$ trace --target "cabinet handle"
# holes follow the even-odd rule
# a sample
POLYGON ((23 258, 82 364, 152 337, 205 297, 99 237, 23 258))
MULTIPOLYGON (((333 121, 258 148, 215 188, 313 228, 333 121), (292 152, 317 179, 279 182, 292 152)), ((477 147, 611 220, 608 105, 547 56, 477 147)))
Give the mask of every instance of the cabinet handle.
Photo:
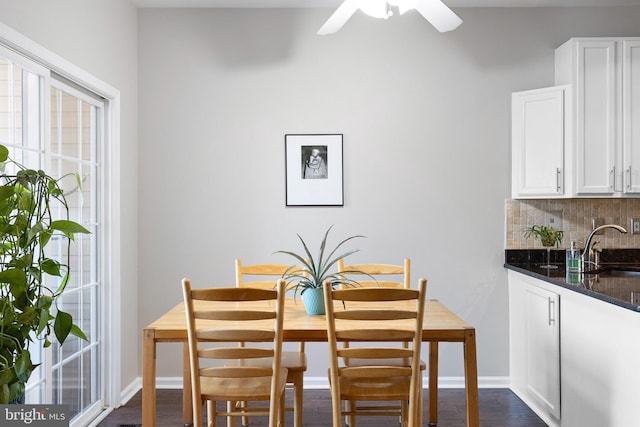
POLYGON ((631 181, 631 166, 629 166, 626 171, 627 173, 627 189, 631 189, 632 182, 631 181))
POLYGON ((553 297, 548 297, 548 325, 550 326, 555 325, 556 320, 555 317, 555 301, 551 298, 553 297))
POLYGON ((560 168, 556 168, 556 180, 557 192, 560 193, 561 191, 561 170, 560 168))
POLYGON ((615 166, 613 166, 613 167, 610 171, 610 188, 613 192, 614 191, 615 181, 615 166))

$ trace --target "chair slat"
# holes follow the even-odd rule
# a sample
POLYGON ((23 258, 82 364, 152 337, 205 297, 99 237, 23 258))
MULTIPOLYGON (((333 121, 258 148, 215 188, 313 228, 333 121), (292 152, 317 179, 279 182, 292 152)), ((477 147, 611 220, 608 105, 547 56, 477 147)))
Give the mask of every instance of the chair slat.
POLYGON ((278 291, 274 290, 248 288, 240 288, 235 287, 231 288, 212 288, 191 290, 191 296, 193 300, 209 300, 235 302, 250 301, 275 300, 278 291))
POLYGON ((358 287, 362 287, 395 288, 404 288, 404 284, 402 282, 386 280, 379 280, 375 281, 371 280, 357 280, 358 284, 358 287))
POLYGON ((223 329, 215 330, 208 329, 204 330, 196 330, 196 337, 200 340, 228 342, 260 342, 273 340, 275 333, 273 330, 254 330, 232 329, 223 329))
POLYGON ((273 280, 257 280, 253 281, 249 281, 245 282, 244 281, 237 287, 248 288, 253 288, 266 289, 268 290, 273 289, 276 282, 273 280))
POLYGON ((351 329, 349 330, 344 330, 336 331, 336 339, 343 341, 368 341, 372 342, 391 341, 408 341, 413 340, 416 331, 404 330, 382 329, 351 329))
POLYGON ((200 376, 205 377, 230 378, 240 378, 261 377, 272 376, 272 368, 252 366, 225 366, 223 367, 213 367, 201 368, 199 371, 200 376))
POLYGON ((412 376, 412 370, 410 366, 405 367, 403 366, 359 366, 357 367, 346 367, 340 368, 340 376, 355 378, 353 377, 362 378, 384 378, 391 377, 412 376))
POLYGON ((362 272, 367 274, 376 275, 394 275, 398 274, 401 275, 405 273, 404 266, 395 265, 387 264, 355 264, 343 266, 343 270, 345 274, 359 274, 353 272, 362 272))
POLYGON ((275 319, 276 315, 273 311, 247 310, 248 311, 243 310, 207 311, 200 311, 196 310, 193 315, 197 319, 215 320, 238 321, 264 320, 275 319))
POLYGON ((337 353, 339 357, 347 358, 370 359, 396 359, 411 358, 413 354, 413 350, 407 348, 387 347, 376 348, 368 347, 363 348, 355 347, 338 349, 337 353))
POLYGON ((218 359, 249 359, 273 357, 274 353, 273 349, 249 347, 234 347, 230 348, 213 348, 199 349, 198 352, 199 357, 203 358, 218 359))
POLYGON ((338 260, 338 268, 339 272, 352 279, 357 280, 361 287, 383 287, 404 288, 409 289, 411 281, 410 270, 411 263, 409 258, 405 258, 402 265, 382 264, 371 264, 373 263, 344 265, 344 259, 338 260), (388 276, 397 276, 397 280, 388 276), (375 281, 370 277, 375 276, 375 281))
MULTIPOLYGON (((281 276, 286 270, 290 268, 290 265, 286 264, 257 264, 253 265, 243 266, 241 271, 243 275, 271 275, 275 276, 279 275, 281 276)), ((275 279, 274 284, 275 286, 275 279)))
POLYGON ((352 288, 350 289, 336 290, 334 294, 334 300, 343 301, 349 301, 378 302, 391 301, 414 300, 417 298, 418 291, 413 289, 379 288, 352 288))
POLYGON ((351 320, 392 320, 415 319, 417 315, 415 311, 397 310, 362 310, 336 311, 334 315, 336 319, 351 320))

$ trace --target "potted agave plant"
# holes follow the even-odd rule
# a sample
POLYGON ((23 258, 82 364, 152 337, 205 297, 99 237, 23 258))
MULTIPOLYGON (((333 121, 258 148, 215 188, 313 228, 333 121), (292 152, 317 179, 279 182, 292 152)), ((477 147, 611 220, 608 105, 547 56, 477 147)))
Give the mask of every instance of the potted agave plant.
POLYGON ((69 265, 51 255, 52 251, 48 244, 53 240, 63 253, 63 259, 69 260, 70 243, 76 233, 89 233, 89 231, 76 222, 69 220, 69 209, 63 192, 57 181, 42 171, 29 169, 11 160, 6 147, 0 144, 0 170, 4 171, 6 165, 12 164, 17 173, 10 175, 0 175, 0 404, 24 402, 25 385, 36 366, 31 359, 30 345, 50 346, 52 332, 61 345, 70 334, 86 340, 84 333, 73 323, 72 316, 58 307, 58 300, 69 280, 69 265), (55 219, 54 212, 62 212, 63 218, 55 219))
POLYGON ((327 229, 322 240, 317 257, 313 256, 304 240, 299 234, 297 235, 304 249, 304 256, 291 251, 279 251, 275 252, 288 255, 296 259, 299 264, 291 266, 282 276, 287 282, 287 290, 294 290, 294 301, 299 293, 302 298, 307 313, 311 315, 324 314, 325 310, 323 289, 323 283, 328 279, 334 288, 341 285, 350 287, 356 286, 357 282, 347 277, 343 274, 332 270, 339 261, 360 250, 352 249, 338 255, 336 253, 343 245, 353 239, 366 237, 359 235, 351 236, 343 240, 332 250, 327 254, 327 238, 333 226, 327 229))

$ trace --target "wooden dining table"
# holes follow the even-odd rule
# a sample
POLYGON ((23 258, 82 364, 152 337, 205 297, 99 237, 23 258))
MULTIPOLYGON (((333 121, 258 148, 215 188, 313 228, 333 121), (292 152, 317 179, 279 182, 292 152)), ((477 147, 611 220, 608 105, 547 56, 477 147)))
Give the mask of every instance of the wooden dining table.
MULTIPOLYGON (((476 348, 475 328, 465 322, 437 300, 427 300, 423 330, 423 342, 429 342, 428 367, 428 383, 429 405, 427 414, 430 427, 437 425, 438 379, 438 342, 458 342, 463 345, 464 353, 465 392, 466 396, 466 419, 468 427, 479 427, 479 417, 476 348)), ((183 417, 185 426, 193 423, 188 347, 184 304, 180 303, 144 329, 142 358, 143 359, 142 420, 143 427, 156 427, 156 366, 157 342, 183 342, 183 417)), ((283 340, 289 342, 327 342, 327 330, 326 319, 324 315, 311 316, 306 313, 302 304, 287 300, 285 308, 283 340)), ((396 303, 390 302, 389 309, 393 310, 396 303)))

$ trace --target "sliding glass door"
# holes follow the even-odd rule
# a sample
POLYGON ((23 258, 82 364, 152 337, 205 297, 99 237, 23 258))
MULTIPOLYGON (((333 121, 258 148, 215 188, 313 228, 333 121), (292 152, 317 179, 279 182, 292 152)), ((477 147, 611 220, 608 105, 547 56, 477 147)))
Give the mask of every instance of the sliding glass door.
MULTIPOLYGON (((12 159, 31 168, 39 169, 43 166, 44 152, 44 107, 43 98, 44 90, 49 74, 47 70, 18 56, 10 51, 2 49, 0 53, 0 143, 8 148, 12 159)), ((45 402, 48 384, 46 368, 47 352, 42 351, 41 346, 30 346, 33 363, 43 363, 42 368, 34 370, 29 382, 26 398, 28 402, 45 402)), ((8 175, 15 174, 16 170, 15 166, 9 164, 4 172, 8 175)))
MULTIPOLYGON (((7 50, 0 49, 0 143, 8 147, 12 158, 31 168, 43 168, 51 177, 61 178, 60 183, 69 204, 71 219, 78 222, 91 231, 90 235, 77 235, 68 255, 62 241, 49 243, 50 255, 63 259, 71 267, 69 284, 59 302, 59 309, 72 314, 74 321, 86 334, 88 342, 71 335, 62 347, 55 343, 44 351, 36 341, 31 350, 36 361, 42 363, 34 372, 27 386, 26 403, 47 403, 68 405, 73 419, 72 424, 83 425, 103 409, 105 391, 103 363, 104 346, 103 341, 104 290, 101 254, 103 235, 102 218, 101 156, 104 131, 105 106, 100 98, 51 75, 49 71, 7 50)), ((59 284, 53 279, 48 279, 53 290, 59 284)))
MULTIPOLYGON (((71 278, 60 302, 60 309, 71 314, 75 321, 86 334, 88 342, 71 335, 62 347, 55 343, 52 347, 51 376, 52 382, 52 403, 68 404, 73 415, 88 411, 92 408, 100 410, 102 406, 102 391, 101 364, 102 344, 100 315, 102 287, 99 262, 101 233, 98 202, 99 166, 98 158, 103 112, 103 102, 52 79, 50 94, 50 148, 47 153, 50 175, 62 178, 60 182, 69 206, 71 219, 85 226, 92 234, 86 235, 77 235, 70 254, 71 278)), ((67 257, 66 249, 61 245, 54 248, 58 257, 67 257)))

